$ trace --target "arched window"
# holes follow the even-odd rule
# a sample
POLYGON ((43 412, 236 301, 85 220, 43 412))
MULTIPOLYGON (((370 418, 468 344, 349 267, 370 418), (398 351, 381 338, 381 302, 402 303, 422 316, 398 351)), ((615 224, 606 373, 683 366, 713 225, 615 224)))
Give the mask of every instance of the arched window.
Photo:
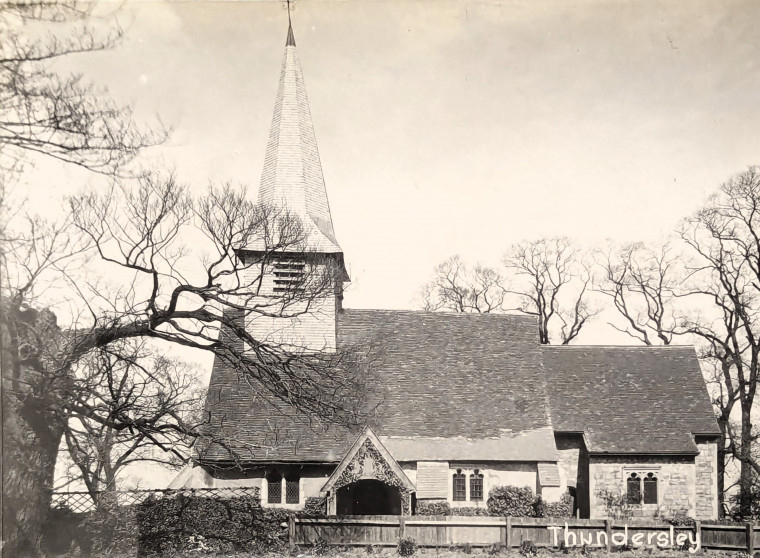
POLYGON ((299 481, 298 477, 286 477, 286 503, 291 504, 295 504, 299 503, 300 499, 299 485, 299 481))
POLYGON ((470 500, 478 501, 479 500, 483 500, 483 474, 476 469, 470 476, 470 500))
POLYGON ((277 473, 270 473, 267 477, 267 502, 271 504, 276 503, 282 503, 282 477, 277 473))
POLYGON ((453 476, 453 501, 466 501, 466 480, 465 476, 459 468, 453 476))
POLYGON ((641 479, 637 473, 631 473, 627 479, 627 504, 637 504, 641 503, 641 479))
POLYGON ((657 477, 652 473, 648 473, 643 479, 643 504, 658 504, 657 491, 657 477))

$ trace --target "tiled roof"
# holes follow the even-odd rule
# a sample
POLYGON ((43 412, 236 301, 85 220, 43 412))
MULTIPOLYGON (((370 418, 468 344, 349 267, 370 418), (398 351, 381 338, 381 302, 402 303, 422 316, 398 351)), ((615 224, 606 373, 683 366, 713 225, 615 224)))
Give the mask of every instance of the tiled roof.
POLYGON ((696 355, 693 347, 663 347, 543 346, 542 350, 555 430, 583 432, 589 451, 593 453, 697 453, 692 434, 718 435, 719 431, 696 355))
MULTIPOLYGON (((309 233, 307 249, 324 253, 342 253, 335 236, 319 154, 303 77, 292 29, 289 29, 272 123, 259 190, 258 199, 260 203, 288 210, 298 215, 309 233)), ((255 246, 240 247, 255 250, 262 248, 255 246)))
MULTIPOLYGON (((343 310, 338 319, 338 344, 343 347, 372 337, 379 349, 373 370, 375 389, 384 397, 373 430, 381 437, 407 437, 488 439, 551 427, 545 384, 537 342, 535 320, 531 317, 508 315, 483 315, 371 310, 343 310)), ((213 427, 233 439, 240 458, 247 460, 339 461, 357 435, 335 427, 313 430, 307 421, 284 415, 262 399, 253 397, 251 389, 238 381, 237 373, 215 362, 210 385, 208 405, 213 427)), ((225 459, 227 453, 219 447, 210 449, 205 458, 225 459)), ((546 438, 552 446, 535 451, 551 452, 554 442, 548 437, 535 437, 535 444, 546 438)))
POLYGON ((555 461, 557 457, 553 430, 550 426, 537 429, 507 433, 491 438, 470 438, 463 436, 433 438, 429 437, 381 437, 382 441, 397 461, 407 462, 428 461, 555 461))
MULTIPOLYGON (((373 429, 398 460, 519 460, 552 461, 556 459, 552 431, 582 432, 591 453, 696 454, 693 434, 715 435, 719 433, 693 347, 620 347, 538 346, 535 321, 532 317, 509 315, 484 315, 375 310, 345 310, 339 314, 337 331, 339 348, 371 338, 377 348, 373 388, 383 398, 373 429)), ((213 428, 231 442, 240 460, 338 462, 359 433, 336 427, 318 427, 287 409, 277 408, 238 379, 238 373, 215 362, 207 401, 213 428)), ((227 452, 217 446, 210 449, 206 459, 226 459, 227 452)))

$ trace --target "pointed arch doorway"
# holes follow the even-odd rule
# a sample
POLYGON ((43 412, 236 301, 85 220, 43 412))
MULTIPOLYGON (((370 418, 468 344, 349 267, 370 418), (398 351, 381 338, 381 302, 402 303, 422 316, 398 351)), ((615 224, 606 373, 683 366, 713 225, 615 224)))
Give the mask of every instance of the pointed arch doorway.
POLYGON ((357 439, 323 487, 322 492, 328 496, 328 513, 340 515, 409 515, 411 511, 411 495, 415 490, 414 486, 396 461, 369 427, 357 439))

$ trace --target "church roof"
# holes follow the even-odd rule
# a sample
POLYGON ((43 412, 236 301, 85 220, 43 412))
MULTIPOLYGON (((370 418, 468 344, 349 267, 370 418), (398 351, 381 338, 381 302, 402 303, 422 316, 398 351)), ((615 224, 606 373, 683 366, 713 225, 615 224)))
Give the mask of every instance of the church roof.
MULTIPOLYGON (((693 436, 719 434, 693 347, 538 346, 535 318, 527 316, 462 314, 374 310, 344 310, 339 314, 337 328, 339 348, 372 337, 377 348, 373 386, 382 401, 373 429, 398 461, 451 460, 556 461, 553 432, 581 432, 591 453, 691 454, 697 451, 693 436)), ((215 432, 227 436, 241 461, 278 461, 339 462, 358 434, 333 426, 326 428, 312 426, 306 418, 273 406, 254 394, 245 382, 239 382, 237 372, 214 363, 207 405, 215 432)), ((229 459, 229 454, 219 446, 212 446, 203 458, 211 461, 229 459)))
POLYGON ((654 347, 628 346, 543 346, 541 350, 549 388, 554 427, 556 431, 583 432, 589 453, 622 454, 626 453, 673 454, 697 453, 693 435, 719 435, 719 431, 694 348, 687 346, 654 347))
MULTIPOLYGON (((461 447, 447 443, 447 439, 469 439, 473 450, 485 458, 501 438, 501 451, 492 453, 491 460, 541 460, 554 461, 556 457, 544 376, 541 365, 534 318, 514 315, 485 315, 373 310, 344 310, 339 314, 337 331, 339 348, 371 338, 378 349, 373 367, 373 387, 381 402, 373 429, 388 447, 401 449, 405 460, 426 459, 434 455, 441 459, 459 460, 461 447), (419 442, 416 449, 403 440, 415 437, 419 442), (530 454, 514 452, 517 447, 530 448, 530 454)), ((213 428, 223 428, 235 442, 242 459, 272 461, 339 461, 357 435, 340 428, 312 429, 308 420, 284 413, 253 397, 250 388, 238 383, 236 371, 215 365, 210 384, 208 407, 213 428), (279 444, 269 443, 276 437, 279 444)), ((228 453, 220 447, 209 449, 205 459, 226 459, 228 453)))
MULTIPOLYGON (((287 211, 300 217, 308 233, 307 250, 325 253, 342 253, 335 236, 315 134, 301 68, 292 28, 289 26, 279 85, 258 196, 259 203, 278 209, 287 211)), ((240 247, 252 250, 263 249, 256 246, 240 247)))

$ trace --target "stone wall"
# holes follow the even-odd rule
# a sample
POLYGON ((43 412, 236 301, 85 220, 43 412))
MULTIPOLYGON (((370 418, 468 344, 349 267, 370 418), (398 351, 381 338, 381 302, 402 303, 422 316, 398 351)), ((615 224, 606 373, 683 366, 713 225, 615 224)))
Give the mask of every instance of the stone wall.
POLYGON ((611 509, 605 502, 605 495, 620 498, 623 503, 626 493, 626 479, 630 473, 635 472, 641 474, 654 473, 658 479, 657 492, 658 504, 640 504, 629 507, 632 517, 653 517, 657 515, 672 515, 680 512, 695 518, 695 463, 693 457, 609 457, 591 456, 589 463, 589 482, 590 512, 591 518, 602 518, 621 512, 614 505, 611 509))
POLYGON ((695 478, 696 496, 695 509, 696 517, 700 519, 718 519, 717 460, 717 442, 697 439, 697 444, 700 452, 695 459, 695 478))
POLYGON ((575 510, 581 518, 588 518, 590 514, 589 507, 589 457, 581 434, 555 434, 555 441, 559 457, 558 464, 559 464, 561 487, 563 492, 575 492, 575 510))

